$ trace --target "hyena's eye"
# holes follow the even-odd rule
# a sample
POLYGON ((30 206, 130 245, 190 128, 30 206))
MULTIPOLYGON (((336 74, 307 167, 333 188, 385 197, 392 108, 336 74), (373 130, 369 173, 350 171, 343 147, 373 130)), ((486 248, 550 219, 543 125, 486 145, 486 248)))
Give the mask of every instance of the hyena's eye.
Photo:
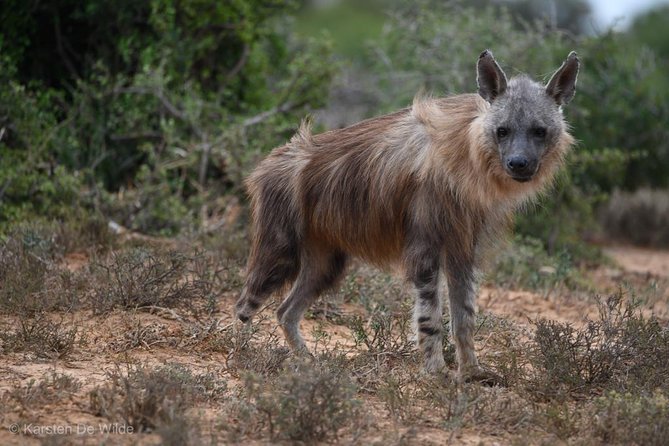
POLYGON ((500 127, 498 128, 497 129, 497 137, 499 138, 503 138, 509 135, 509 129, 505 127, 500 127))
POLYGON ((546 128, 540 127, 536 127, 531 130, 532 135, 538 138, 544 138, 546 135, 546 128))

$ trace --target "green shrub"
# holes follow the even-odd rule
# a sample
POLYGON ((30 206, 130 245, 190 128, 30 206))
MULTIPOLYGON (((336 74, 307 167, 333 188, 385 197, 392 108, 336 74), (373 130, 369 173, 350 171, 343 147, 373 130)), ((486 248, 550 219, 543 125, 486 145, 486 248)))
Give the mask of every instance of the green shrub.
POLYGON ((297 5, 290 0, 260 0, 219 3, 211 0, 133 2, 124 0, 113 5, 99 0, 44 2, 28 7, 22 2, 13 0, 0 4, 0 156, 5 161, 0 169, 0 233, 16 221, 39 217, 60 220, 80 209, 82 215, 99 210, 126 226, 143 232, 172 235, 183 230, 196 230, 209 215, 207 204, 226 191, 240 192, 241 179, 260 153, 285 141, 307 111, 323 104, 335 65, 331 62, 329 45, 321 40, 294 38, 288 15, 297 5))
POLYGON ((530 237, 516 236, 511 243, 496 256, 486 277, 486 282, 493 286, 500 286, 515 289, 525 289, 541 291, 547 294, 569 290, 588 289, 589 285, 575 264, 571 254, 565 247, 553 255, 549 255, 546 251, 544 245, 540 240, 530 237))
POLYGON ((14 71, 10 61, 3 58, 0 62, 0 157, 3 161, 0 167, 0 234, 7 233, 14 223, 28 220, 38 216, 45 219, 63 219, 72 213, 71 208, 82 205, 83 173, 75 173, 56 162, 53 158, 51 150, 54 146, 66 146, 68 141, 60 135, 58 111, 54 104, 63 99, 58 92, 46 89, 34 91, 19 84, 13 79, 14 71))

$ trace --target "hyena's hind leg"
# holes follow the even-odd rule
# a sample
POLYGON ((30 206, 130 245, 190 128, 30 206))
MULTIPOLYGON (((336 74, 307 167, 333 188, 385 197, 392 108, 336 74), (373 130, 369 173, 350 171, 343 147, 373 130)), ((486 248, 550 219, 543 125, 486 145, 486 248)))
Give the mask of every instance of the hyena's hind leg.
POLYGON ((259 309, 262 304, 275 292, 282 288, 288 283, 295 280, 300 267, 299 251, 296 237, 290 233, 282 232, 259 234, 248 264, 246 281, 239 299, 236 305, 236 315, 243 322, 247 322, 259 309))
POLYGON ((317 251, 313 250, 302 254, 301 268, 290 292, 277 311, 277 317, 288 343, 294 352, 307 352, 307 348, 300 333, 299 324, 307 308, 317 299, 320 294, 334 286, 343 275, 348 258, 346 254, 340 251, 317 251))

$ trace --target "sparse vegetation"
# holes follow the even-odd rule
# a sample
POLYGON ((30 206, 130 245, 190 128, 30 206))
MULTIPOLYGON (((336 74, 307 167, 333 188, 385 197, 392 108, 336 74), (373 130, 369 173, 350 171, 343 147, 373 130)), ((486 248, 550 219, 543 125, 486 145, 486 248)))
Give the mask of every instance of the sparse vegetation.
POLYGON ((651 392, 657 389, 667 390, 666 383, 657 373, 669 364, 669 330, 662 327, 656 319, 643 317, 633 303, 622 300, 624 295, 620 292, 599 303, 599 320, 590 320, 582 327, 577 329, 570 324, 544 320, 537 321, 534 339, 533 353, 530 357, 532 368, 530 386, 538 398, 563 398, 568 394, 598 394, 604 389, 611 389, 620 391, 651 392))
POLYGON ((596 399, 595 403, 593 433, 594 437, 606 444, 627 444, 662 445, 669 434, 669 404, 666 393, 656 392, 649 395, 636 395, 612 391, 596 399))
POLYGON ((184 366, 175 364, 153 368, 145 366, 130 366, 125 370, 118 368, 108 374, 108 384, 97 387, 90 392, 90 407, 94 414, 104 417, 114 422, 122 422, 140 432, 159 428, 166 429, 174 423, 182 424, 187 408, 193 407, 196 403, 218 398, 226 389, 225 382, 217 379, 211 375, 196 375, 184 366))
POLYGON ((124 252, 112 253, 109 262, 94 264, 94 270, 99 284, 92 297, 94 310, 98 312, 105 312, 117 307, 129 309, 147 307, 171 307, 197 297, 203 297, 199 289, 192 279, 187 276, 188 258, 182 253, 173 251, 164 253, 156 252, 140 248, 135 248, 124 252))
POLYGON ((634 21, 627 31, 584 34, 588 8, 584 1, 554 2, 559 13, 549 24, 534 1, 369 1, 364 6, 345 0, 316 11, 300 0, 167 1, 7 0, 0 3, 0 419, 0 443, 97 444, 341 443, 346 444, 664 444, 669 436, 669 271, 665 268, 624 270, 583 240, 615 241, 655 248, 669 246, 668 143, 669 97, 666 34, 669 8, 662 8, 634 21), (247 204, 242 179, 266 151, 289 140, 303 117, 312 113, 317 132, 407 106, 418 90, 437 95, 475 91, 475 56, 488 46, 512 74, 520 67, 539 77, 576 48, 583 62, 575 99, 565 111, 578 143, 554 189, 518 217, 510 244, 495 250, 484 284, 475 334, 481 363, 501 377, 502 387, 457 383, 451 376, 456 363, 446 310, 443 331, 447 370, 439 377, 421 375, 411 319, 412 290, 396 275, 353 263, 342 284, 312 307, 302 325, 313 357, 298 357, 287 349, 273 315, 279 295, 250 326, 241 326, 231 317, 249 252, 247 204), (73 424, 95 428, 84 435, 30 429, 73 424), (102 432, 102 426, 132 430, 102 432), (330 13, 339 24, 326 25, 330 13))
MULTIPOLYGON (((44 404, 57 405, 76 400, 82 415, 134 428, 134 435, 155 435, 164 443, 188 443, 264 441, 308 442, 366 441, 379 435, 374 425, 388 416, 392 420, 381 435, 390 442, 423 438, 419 426, 430 426, 443 439, 474 430, 485 437, 498 435, 512 443, 531 434, 546 441, 585 441, 593 444, 629 442, 631 434, 644 439, 665 429, 663 403, 669 395, 665 374, 669 364, 669 330, 664 320, 644 315, 644 309, 629 291, 618 291, 590 305, 598 316, 569 323, 543 319, 525 320, 484 311, 477 320, 476 342, 482 346, 481 362, 502 377, 503 387, 488 388, 475 384, 459 384, 447 373, 440 377, 423 376, 412 339, 409 290, 396 279, 365 267, 353 268, 339 291, 327 297, 334 303, 310 314, 308 331, 315 357, 299 358, 288 351, 270 313, 265 313, 249 327, 237 326, 227 312, 236 296, 239 268, 193 246, 174 244, 171 252, 153 248, 155 240, 133 241, 92 259, 95 263, 72 274, 87 278, 78 285, 79 305, 41 308, 37 311, 6 311, 1 318, 6 328, 0 338, 3 354, 37 360, 76 359, 92 355, 108 364, 91 387, 83 388, 79 379, 58 373, 19 383, 4 393, 5 415, 14 420, 14 413, 38 414, 44 404), (119 300, 105 308, 95 295, 109 289, 116 296, 147 296, 147 300, 119 300), (119 318, 113 335, 82 323, 82 314, 104 325, 109 318, 119 318), (148 365, 145 359, 167 354, 180 364, 148 365), (170 289, 182 292, 177 299, 165 301, 170 289), (210 297, 218 288, 225 291, 223 299, 210 297)), ((444 351, 449 369, 455 367, 454 348, 449 341, 447 316, 444 327, 444 351)), ((518 257, 509 273, 535 268, 535 257, 518 257)), ((58 267, 57 254, 43 271, 48 278, 58 267)), ((552 294, 553 301, 571 290, 566 288, 552 294)), ((589 271, 570 265, 578 274, 587 277, 589 271)), ((516 289, 518 281, 505 285, 516 289)), ((34 420, 32 415, 17 420, 34 420)))
POLYGON ((499 252, 491 267, 486 279, 489 284, 515 289, 527 289, 541 292, 547 295, 572 291, 581 291, 586 290, 590 287, 582 273, 577 267, 569 252, 565 249, 551 255, 546 252, 542 242, 532 237, 516 237, 510 245, 499 252))
POLYGON ((44 313, 40 313, 33 316, 22 318, 18 321, 16 327, 0 333, 1 348, 3 353, 12 352, 29 352, 35 354, 37 358, 62 359, 71 354, 77 343, 83 342, 82 335, 77 327, 69 324, 63 319, 53 321, 50 316, 44 313))
POLYGON ((250 399, 256 417, 262 417, 271 441, 286 440, 309 442, 337 439, 340 429, 352 430, 360 426, 360 408, 361 402, 356 399, 356 387, 342 360, 335 358, 321 358, 318 362, 309 360, 293 362, 274 378, 268 382, 253 375, 246 375, 244 397, 250 399))
POLYGON ((72 395, 81 389, 81 382, 70 375, 59 373, 52 371, 39 380, 31 379, 25 384, 11 389, 5 392, 2 397, 4 404, 17 404, 21 407, 26 408, 37 408, 47 404, 51 404, 56 402, 65 397, 72 395))

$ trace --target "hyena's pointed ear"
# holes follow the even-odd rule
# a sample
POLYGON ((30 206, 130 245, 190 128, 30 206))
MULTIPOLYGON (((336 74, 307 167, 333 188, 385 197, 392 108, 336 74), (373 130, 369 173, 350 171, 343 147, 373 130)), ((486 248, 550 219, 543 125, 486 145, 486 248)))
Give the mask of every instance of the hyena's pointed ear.
POLYGON ((572 51, 568 56, 561 66, 554 74, 546 86, 546 93, 553 98, 559 106, 566 104, 573 98, 579 70, 580 62, 577 56, 576 52, 572 51))
POLYGON ((491 104, 495 98, 503 94, 507 86, 507 79, 505 74, 495 60, 492 54, 489 50, 485 50, 480 54, 477 65, 477 76, 478 94, 491 104))

